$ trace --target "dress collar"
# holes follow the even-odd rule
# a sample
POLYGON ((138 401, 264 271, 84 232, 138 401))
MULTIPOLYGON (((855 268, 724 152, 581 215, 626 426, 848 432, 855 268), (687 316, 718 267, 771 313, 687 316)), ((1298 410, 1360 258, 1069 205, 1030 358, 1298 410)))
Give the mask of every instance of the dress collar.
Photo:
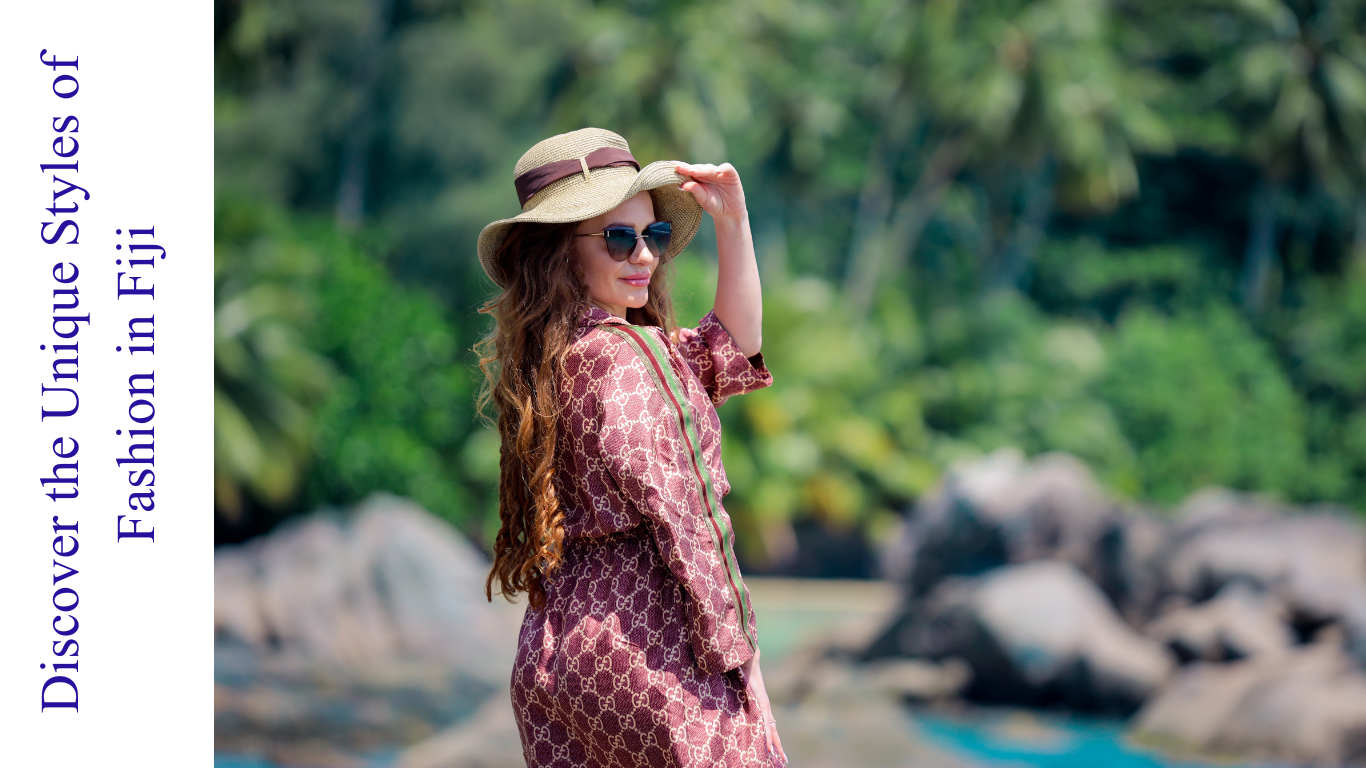
POLYGON ((580 322, 581 327, 603 324, 618 324, 629 325, 628 321, 623 318, 618 317, 594 305, 590 304, 587 311, 582 316, 580 322))

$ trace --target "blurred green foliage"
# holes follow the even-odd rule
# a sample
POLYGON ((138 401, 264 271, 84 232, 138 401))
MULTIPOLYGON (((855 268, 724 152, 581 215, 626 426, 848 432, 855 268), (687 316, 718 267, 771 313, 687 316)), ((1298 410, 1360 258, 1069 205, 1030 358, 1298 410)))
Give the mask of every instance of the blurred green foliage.
POLYGON ((289 218, 277 211, 254 211, 233 202, 230 193, 219 192, 215 214, 215 505, 219 520, 242 526, 252 518, 268 518, 267 512, 296 505, 304 472, 311 463, 315 414, 333 381, 334 367, 308 336, 315 317, 316 296, 310 279, 318 268, 318 253, 262 236, 264 228, 285 229, 289 218))
POLYGON ((276 513, 323 504, 352 504, 377 488, 405 495, 456 524, 477 525, 481 520, 479 485, 490 481, 488 470, 467 471, 461 452, 473 428, 473 376, 446 310, 428 291, 397 285, 374 254, 375 242, 339 231, 330 221, 289 215, 257 202, 220 194, 217 204, 216 268, 223 277, 218 287, 218 341, 215 352, 219 385, 217 499, 223 534, 252 532, 273 522, 276 513), (260 308, 254 333, 235 332, 243 303, 260 308))
MULTIPOLYGON (((1169 503, 1208 483, 1366 507, 1366 0, 840 0, 217 0, 217 498, 221 538, 241 538, 318 503, 347 503, 377 488, 412 496, 486 543, 493 532, 498 438, 471 413, 478 376, 468 349, 486 326, 474 309, 493 291, 472 253, 482 225, 515 212, 510 168, 527 146, 553 133, 593 124, 625 134, 640 160, 734 161, 744 177, 765 288, 765 351, 776 385, 723 406, 729 499, 747 561, 777 567, 791 558, 794 520, 879 538, 952 461, 1005 445, 1078 454, 1116 494, 1169 503)), ((706 226, 675 272, 680 319, 693 322, 710 308, 715 282, 714 238, 706 226)))
POLYGON ((1303 406, 1266 343, 1255 335, 1230 306, 1213 303, 1199 310, 1166 316, 1140 306, 1122 316, 1113 342, 1109 368, 1100 389, 1117 414, 1124 433, 1137 448, 1138 488, 1160 501, 1174 504, 1192 489, 1213 483, 1286 492, 1297 497, 1313 491, 1303 481, 1307 464, 1303 406))

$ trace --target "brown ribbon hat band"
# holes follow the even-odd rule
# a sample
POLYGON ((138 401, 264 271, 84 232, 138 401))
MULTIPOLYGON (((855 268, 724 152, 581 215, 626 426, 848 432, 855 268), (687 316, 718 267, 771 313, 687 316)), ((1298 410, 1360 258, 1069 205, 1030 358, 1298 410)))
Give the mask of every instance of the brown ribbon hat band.
POLYGON ((641 167, 629 151, 613 147, 603 147, 590 152, 586 157, 543 164, 518 176, 514 182, 520 204, 524 206, 534 194, 550 184, 573 174, 583 172, 586 177, 589 170, 607 167, 632 166, 638 171, 641 167))

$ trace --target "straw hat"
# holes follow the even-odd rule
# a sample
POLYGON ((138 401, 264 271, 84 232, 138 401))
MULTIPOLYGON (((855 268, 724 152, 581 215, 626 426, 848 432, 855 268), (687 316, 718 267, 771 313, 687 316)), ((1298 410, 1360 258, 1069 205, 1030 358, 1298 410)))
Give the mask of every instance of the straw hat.
POLYGON ((677 187, 688 179, 676 173, 672 161, 656 161, 642 168, 630 153, 627 141, 617 134, 600 128, 584 128, 548 138, 531 147, 519 160, 514 169, 514 180, 523 212, 515 217, 490 223, 480 233, 477 249, 483 270, 494 280, 493 259, 510 226, 520 222, 557 223, 579 222, 606 213, 641 191, 649 191, 657 220, 671 222, 672 238, 664 258, 670 258, 683 250, 696 233, 702 220, 702 209, 691 194, 677 187))

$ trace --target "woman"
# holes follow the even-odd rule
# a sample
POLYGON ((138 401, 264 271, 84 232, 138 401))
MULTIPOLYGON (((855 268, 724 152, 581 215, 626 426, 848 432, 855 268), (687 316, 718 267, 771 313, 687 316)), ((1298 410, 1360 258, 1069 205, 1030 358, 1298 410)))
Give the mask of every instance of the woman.
POLYGON ((523 155, 513 172, 523 214, 486 226, 479 238, 480 263, 503 291, 483 307, 497 322, 479 349, 487 380, 480 403, 494 402, 502 441, 499 531, 485 593, 491 601, 494 582, 508 599, 524 590, 529 596, 511 683, 514 708, 528 766, 762 766, 786 764, 760 671, 755 619, 734 557, 731 521, 719 502, 729 489, 720 458, 720 424, 714 408, 726 399, 772 383, 759 351, 761 311, 759 280, 741 185, 734 168, 658 161, 640 169, 620 135, 588 127, 544 140, 523 155), (705 209, 717 229, 719 272, 715 306, 695 329, 675 329, 663 269, 697 232, 705 209))

